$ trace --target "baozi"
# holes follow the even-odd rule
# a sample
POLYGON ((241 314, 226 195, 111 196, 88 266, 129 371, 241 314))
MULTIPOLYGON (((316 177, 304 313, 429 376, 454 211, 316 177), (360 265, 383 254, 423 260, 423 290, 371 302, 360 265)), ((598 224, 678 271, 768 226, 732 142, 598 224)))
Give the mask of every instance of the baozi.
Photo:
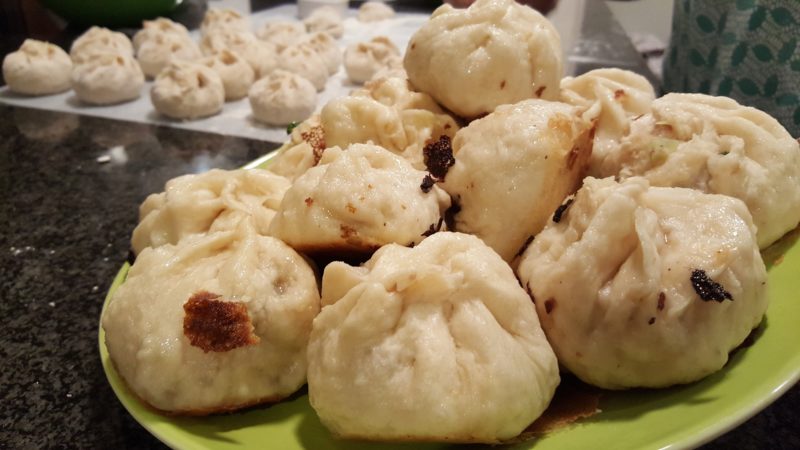
POLYGON ((362 3, 358 10, 358 20, 362 22, 374 22, 389 19, 395 16, 395 12, 392 7, 382 1, 367 1, 362 3))
POLYGON ((202 53, 196 43, 187 36, 183 36, 179 34, 164 33, 142 42, 137 52, 137 59, 145 75, 150 78, 154 78, 173 60, 180 60, 191 61, 196 60, 202 57, 202 53))
POLYGON ((556 100, 559 96, 559 84, 562 74, 562 53, 558 33, 550 22, 538 12, 513 0, 477 0, 468 9, 455 9, 446 3, 435 10, 428 21, 411 37, 405 55, 404 66, 413 85, 432 96, 445 107, 462 117, 473 119, 493 111, 498 105, 515 103, 524 99, 537 98, 556 100))
POLYGON ((529 240, 540 231, 563 200, 578 188, 591 152, 591 125, 577 115, 577 109, 570 105, 542 100, 526 100, 513 105, 503 105, 484 118, 475 120, 466 127, 459 130, 452 142, 452 166, 437 178, 443 180, 441 185, 460 207, 454 215, 455 230, 478 235, 506 261, 511 262, 529 240))
POLYGON ((11 91, 19 94, 30 95, 48 95, 63 92, 70 89, 71 81, 72 61, 66 52, 57 46, 46 42, 30 39, 26 39, 17 51, 10 53, 3 59, 2 70, 5 81, 11 91))
POLYGON ((202 37, 200 45, 202 52, 206 55, 213 55, 226 50, 236 53, 251 65, 254 71, 257 79, 266 75, 278 67, 277 52, 273 44, 258 39, 252 32, 229 28, 217 28, 211 30, 202 37))
POLYGON ((286 179, 271 172, 259 169, 229 171, 214 169, 204 173, 185 175, 170 180, 166 183, 164 192, 149 195, 139 208, 139 222, 132 234, 131 247, 136 255, 146 248, 178 243, 190 235, 234 229, 243 219, 252 220, 256 232, 266 235, 271 221, 286 191, 291 183, 286 179))
POLYGON ((646 180, 637 176, 619 184, 612 179, 588 178, 575 197, 564 205, 525 251, 517 270, 521 283, 529 290, 547 337, 563 366, 585 382, 604 388, 662 387, 692 382, 721 369, 728 359, 728 353, 742 343, 761 320, 767 307, 766 282, 768 277, 756 241, 754 225, 746 206, 739 199, 682 188, 651 188, 646 180))
POLYGON ((281 69, 277 69, 253 84, 248 94, 254 118, 260 122, 275 125, 287 125, 293 122, 299 122, 308 118, 313 112, 316 107, 317 99, 317 93, 313 84, 304 77, 281 69))
POLYGON ((322 280, 322 310, 314 321, 308 348, 308 378, 309 400, 323 424, 339 437, 372 440, 434 441, 494 443, 517 436, 546 409, 560 380, 557 360, 541 329, 535 309, 508 265, 476 236, 441 231, 429 237, 413 248, 390 244, 377 251, 369 261, 357 268, 338 261, 327 265, 322 280))
POLYGON ((285 48, 303 41, 307 35, 305 27, 301 22, 291 21, 277 21, 265 23, 258 31, 257 35, 259 39, 270 42, 275 45, 277 51, 281 51, 285 48))
POLYGON ((188 38, 191 38, 187 29, 184 25, 163 17, 159 17, 153 20, 147 20, 143 21, 141 30, 137 31, 132 40, 133 46, 137 53, 143 43, 165 34, 171 34, 188 38))
POLYGON ((320 55, 316 51, 313 46, 306 42, 302 42, 288 47, 279 53, 278 58, 278 68, 297 74, 310 81, 318 92, 323 90, 328 79, 328 72, 327 65, 320 55))
POLYGON ((144 84, 144 75, 139 64, 131 54, 104 52, 98 51, 90 54, 74 66, 71 76, 73 89, 78 99, 86 104, 105 105, 119 103, 133 100, 141 96, 141 89, 144 84))
POLYGON ((257 404, 279 401, 296 391, 306 380, 306 347, 313 319, 319 311, 319 295, 314 271, 302 256, 277 239, 257 234, 245 221, 233 229, 188 237, 177 244, 145 249, 129 270, 126 281, 115 291, 101 318, 109 355, 119 375, 137 397, 156 409, 175 414, 202 415, 230 411, 257 404))
POLYGON ((199 63, 183 61, 174 61, 157 75, 151 89, 150 96, 153 105, 158 112, 168 117, 176 119, 193 119, 217 114, 222 108, 225 98, 225 93, 221 78, 216 72, 205 65, 199 63))
POLYGON ((213 55, 203 58, 200 62, 213 70, 219 75, 224 87, 226 101, 238 100, 246 96, 255 79, 255 72, 249 64, 237 54, 226 49, 213 55))
POLYGON ((287 192, 270 226, 270 235, 277 237, 300 252, 313 254, 354 255, 368 254, 386 244, 395 242, 404 245, 416 244, 442 227, 443 215, 450 204, 450 198, 437 186, 422 187, 426 173, 415 169, 406 160, 378 146, 366 144, 354 144, 344 150, 334 146, 325 150, 318 163, 297 178, 287 192))
POLYGON ((112 53, 121 54, 127 56, 133 56, 134 52, 133 46, 129 38, 124 33, 112 31, 106 28, 93 26, 77 38, 72 44, 70 51, 70 56, 75 64, 82 63, 97 53, 112 53))
POLYGON ((342 53, 335 40, 329 33, 320 31, 307 35, 304 41, 314 49, 320 56, 323 60, 327 69, 329 75, 335 74, 338 70, 342 62, 342 53))
POLYGON ((362 84, 371 79, 379 70, 396 64, 401 59, 399 49, 392 43, 390 39, 384 36, 377 36, 366 42, 361 42, 355 43, 347 47, 344 53, 344 66, 349 79, 354 83, 358 84, 362 84))
POLYGON ((204 36, 214 30, 220 29, 224 29, 244 31, 250 31, 251 27, 250 20, 238 12, 232 9, 227 9, 209 8, 205 14, 201 26, 201 33, 204 36))
POLYGON ((323 6, 313 10, 310 15, 303 20, 306 30, 310 33, 322 31, 328 33, 335 38, 341 38, 344 32, 343 20, 339 11, 329 6, 323 6))

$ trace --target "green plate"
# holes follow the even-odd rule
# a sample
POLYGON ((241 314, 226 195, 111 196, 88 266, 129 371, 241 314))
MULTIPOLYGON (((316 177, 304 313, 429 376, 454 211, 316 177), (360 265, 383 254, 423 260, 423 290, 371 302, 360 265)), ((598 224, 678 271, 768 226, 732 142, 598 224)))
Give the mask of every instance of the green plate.
MULTIPOLYGON (((603 393, 600 403, 601 413, 538 439, 513 445, 509 448, 564 449, 604 448, 625 449, 654 448, 682 448, 700 445, 735 427, 768 405, 793 386, 800 376, 800 353, 787 346, 786 342, 800 342, 800 302, 796 295, 800 290, 800 246, 795 244, 800 233, 798 228, 762 253, 769 271, 770 306, 754 343, 735 352, 724 369, 699 382, 690 385, 662 390, 641 390, 603 393)), ((320 422, 310 405, 304 391, 281 403, 233 414, 200 418, 171 417, 158 414, 141 403, 126 387, 114 369, 105 346, 104 331, 99 329, 99 346, 102 363, 109 382, 122 404, 141 425, 170 447, 184 449, 232 449, 236 448, 327 449, 450 448, 459 446, 439 444, 380 444, 335 440, 320 422)), ((124 281, 129 267, 126 263, 117 275, 105 299, 105 307, 116 288, 124 281)), ((266 162, 268 157, 252 162, 248 167, 256 167, 266 162)))

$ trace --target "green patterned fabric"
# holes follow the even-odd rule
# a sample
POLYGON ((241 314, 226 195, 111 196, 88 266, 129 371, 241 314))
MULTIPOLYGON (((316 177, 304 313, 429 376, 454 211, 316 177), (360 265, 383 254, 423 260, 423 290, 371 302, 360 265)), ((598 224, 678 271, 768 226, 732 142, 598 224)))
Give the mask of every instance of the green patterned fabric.
POLYGON ((758 108, 772 115, 782 123, 793 136, 800 137, 800 0, 675 0, 672 33, 663 68, 663 87, 666 92, 695 92, 732 97, 740 103, 758 108))

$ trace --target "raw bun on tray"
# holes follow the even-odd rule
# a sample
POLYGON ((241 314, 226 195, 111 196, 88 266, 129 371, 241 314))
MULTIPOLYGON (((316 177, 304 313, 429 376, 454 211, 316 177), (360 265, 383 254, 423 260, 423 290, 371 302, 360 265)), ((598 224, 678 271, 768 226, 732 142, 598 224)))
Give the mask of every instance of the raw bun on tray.
POLYGON ((338 146, 344 148, 353 143, 374 143, 404 157, 417 169, 425 170, 423 150, 427 142, 436 141, 442 136, 453 137, 458 129, 456 121, 444 112, 429 95, 415 91, 406 79, 396 78, 385 78, 366 84, 363 89, 354 91, 350 96, 332 100, 321 109, 320 122, 324 132, 324 139, 327 146, 338 146))
POLYGON ((421 188, 426 173, 413 168, 406 160, 376 145, 354 144, 345 150, 335 147, 325 150, 318 164, 299 176, 286 193, 270 227, 270 235, 277 237, 302 253, 330 255, 356 255, 369 254, 387 243, 416 244, 442 227, 442 215, 451 203, 446 193, 437 187, 421 188))
POLYGON ((138 62, 130 54, 97 52, 90 55, 74 66, 71 76, 73 90, 80 101, 90 104, 105 105, 120 103, 137 99, 141 94, 141 89, 144 84, 144 75, 138 62))
POLYGON ((317 99, 317 93, 313 84, 304 77, 281 69, 277 69, 265 77, 255 82, 249 91, 249 99, 254 118, 260 122, 273 125, 287 125, 293 122, 299 122, 309 118, 316 107, 317 99))
POLYGON ((305 25, 303 23, 295 21, 276 21, 265 23, 256 33, 259 39, 272 43, 278 51, 302 41, 307 37, 305 25))
POLYGON ((225 90, 221 79, 217 73, 205 65, 198 63, 182 61, 174 61, 157 76, 153 84, 150 95, 153 106, 160 113, 168 117, 176 119, 193 119, 217 114, 222 108, 225 98, 225 90))
POLYGON ((577 77, 565 77, 561 82, 561 101, 580 107, 583 119, 596 122, 592 153, 588 169, 588 175, 603 177, 616 175, 620 163, 614 159, 619 153, 620 140, 630 132, 631 123, 635 118, 650 112, 656 94, 651 84, 642 76, 630 71, 613 68, 591 70, 577 77))
POLYGON ((325 87, 329 74, 326 62, 317 52, 311 44, 306 42, 302 42, 288 47, 281 51, 278 56, 278 68, 297 74, 305 78, 311 82, 317 91, 322 91, 325 87))
POLYGON ((650 187, 645 178, 632 178, 620 184, 609 178, 600 180, 588 177, 557 223, 551 221, 523 254, 517 274, 534 299, 541 323, 562 365, 585 382, 604 388, 662 387, 696 381, 722 368, 728 359, 728 353, 742 343, 761 320, 767 306, 766 286, 767 274, 755 238, 756 228, 744 203, 728 196, 705 194, 692 189, 650 187))
POLYGON ((728 97, 716 97, 700 94, 668 94, 652 102, 652 112, 637 119, 631 126, 631 133, 623 139, 616 160, 620 162, 618 177, 645 176, 653 186, 688 187, 710 193, 727 195, 742 200, 748 207, 758 230, 758 246, 763 249, 797 226, 800 221, 800 144, 774 118, 757 109, 743 106, 728 97))
POLYGON ((308 349, 308 374, 309 400, 323 424, 339 437, 373 440, 430 441, 494 443, 517 436, 546 409, 559 382, 558 363, 540 327, 534 307, 507 264, 478 238, 460 233, 441 232, 427 238, 414 248, 391 244, 380 249, 362 267, 352 267, 337 261, 326 266, 322 283, 323 309, 314 321, 308 349))
POLYGON ((511 262, 521 251, 528 240, 542 229, 562 201, 579 187, 585 167, 591 153, 591 125, 578 116, 574 106, 542 100, 527 100, 513 105, 501 105, 492 114, 472 122, 457 133, 452 143, 453 166, 438 178, 445 180, 441 185, 461 208, 455 215, 455 230, 477 235, 507 261, 511 262))
POLYGON ((15 93, 34 96, 55 94, 69 90, 71 86, 72 61, 66 52, 57 46, 46 42, 30 39, 26 39, 18 50, 5 56, 2 66, 3 76, 10 90, 15 93))
POLYGON ((446 3, 435 10, 428 21, 411 37, 405 55, 404 66, 413 85, 432 96, 445 107, 462 117, 473 119, 493 111, 498 105, 514 103, 529 98, 557 100, 559 95, 559 84, 562 74, 562 53, 559 36, 552 24, 538 12, 513 0, 477 0, 468 9, 456 9, 446 3))
POLYGON ((277 239, 257 234, 245 220, 233 229, 188 237, 178 244, 145 249, 130 269, 125 282, 116 291, 106 307, 102 320, 109 355, 121 377, 135 395, 156 409, 177 414, 201 415, 229 411, 261 403, 278 401, 297 391, 306 381, 306 347, 313 319, 319 311, 319 293, 314 272, 302 256, 277 239))
POLYGON ((201 26, 201 32, 203 36, 215 30, 222 29, 246 31, 250 32, 251 28, 250 20, 247 17, 232 9, 227 9, 209 8, 205 14, 201 26))
POLYGON ((116 53, 128 56, 133 56, 134 52, 133 46, 129 38, 124 33, 112 31, 106 28, 93 26, 76 39, 72 44, 70 51, 70 56, 75 64, 81 63, 97 53, 116 53))
POLYGON ((213 70, 219 75, 224 87, 226 101, 231 101, 240 99, 246 96, 255 79, 255 72, 249 64, 237 54, 228 50, 224 50, 211 56, 203 58, 200 62, 213 70))
POLYGON ((137 31, 132 40, 133 46, 137 52, 143 43, 156 38, 165 34, 180 36, 191 38, 187 28, 183 25, 166 18, 160 17, 153 20, 147 20, 143 21, 141 30, 137 31))
POLYGON ((254 71, 257 79, 267 75, 278 66, 278 54, 274 45, 268 42, 259 40, 252 32, 228 28, 216 28, 205 34, 201 40, 200 47, 204 55, 214 55, 226 50, 236 53, 251 65, 254 71))
POLYGON ((197 45, 191 38, 177 34, 164 33, 142 42, 137 52, 137 59, 145 75, 150 78, 154 78, 173 60, 182 60, 191 61, 196 60, 202 57, 202 53, 197 45))
POLYGON ((275 212, 291 182, 285 178, 261 169, 227 171, 218 169, 213 169, 205 173, 185 175, 170 180, 166 183, 164 192, 149 195, 139 208, 139 223, 133 231, 131 246, 137 256, 145 248, 177 243, 188 236, 232 229, 245 219, 252 220, 256 232, 266 235, 275 212))
POLYGON ((387 36, 377 36, 366 42, 361 42, 355 43, 347 47, 344 53, 344 66, 348 77, 353 83, 362 84, 369 80, 380 70, 397 64, 401 59, 401 55, 399 50, 391 41, 387 36))
POLYGON ((304 41, 314 49, 318 53, 325 63, 329 75, 335 74, 338 70, 342 62, 342 52, 336 43, 335 39, 329 34, 325 32, 316 32, 307 35, 304 41))
POLYGON ((395 12, 392 7, 381 1, 368 1, 363 3, 359 8, 357 17, 360 22, 374 22, 389 19, 395 16, 395 12))
POLYGON ((303 22, 308 32, 312 33, 321 31, 326 32, 336 39, 341 38, 344 32, 343 20, 339 11, 332 7, 328 6, 323 6, 314 10, 303 22))

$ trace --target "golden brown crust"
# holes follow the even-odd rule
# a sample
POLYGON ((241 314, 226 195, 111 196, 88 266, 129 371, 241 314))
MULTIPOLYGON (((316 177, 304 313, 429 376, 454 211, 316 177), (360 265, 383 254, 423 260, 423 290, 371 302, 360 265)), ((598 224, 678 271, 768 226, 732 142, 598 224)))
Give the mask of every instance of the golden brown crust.
POLYGON ((205 352, 223 352, 246 346, 258 344, 261 340, 253 333, 254 327, 249 316, 245 303, 219 300, 222 296, 204 291, 199 291, 191 296, 184 306, 185 316, 182 330, 192 346, 200 348, 205 352))

